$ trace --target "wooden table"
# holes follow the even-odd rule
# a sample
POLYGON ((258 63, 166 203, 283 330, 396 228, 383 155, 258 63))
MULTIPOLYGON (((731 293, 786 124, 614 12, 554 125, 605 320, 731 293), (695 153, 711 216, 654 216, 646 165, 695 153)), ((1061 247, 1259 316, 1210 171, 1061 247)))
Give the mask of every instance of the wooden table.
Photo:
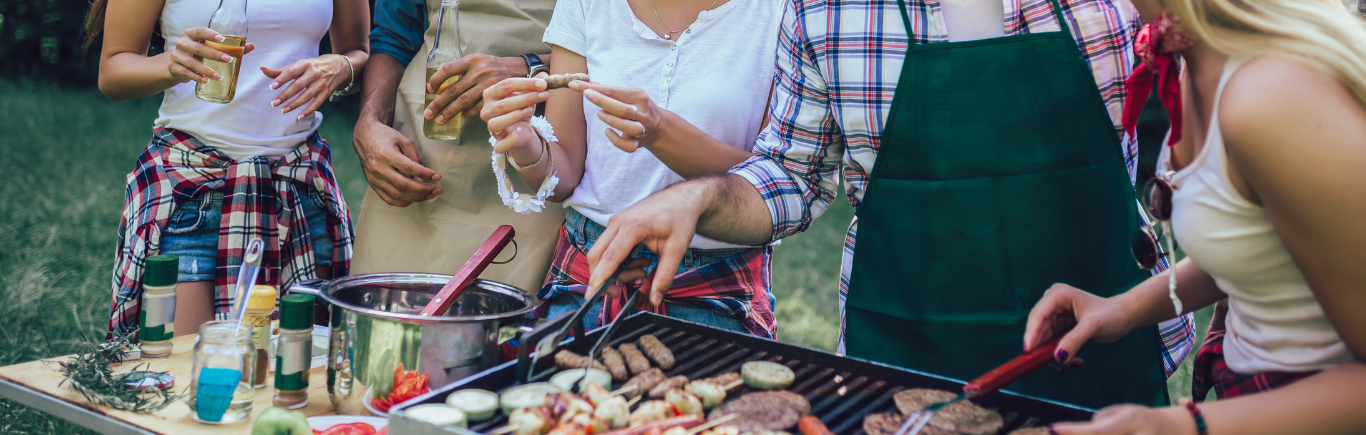
MULTIPOLYGON (((192 410, 185 402, 175 403, 153 414, 140 414, 91 405, 77 392, 59 384, 64 380, 62 374, 49 368, 40 361, 26 363, 0 367, 0 396, 21 403, 100 433, 111 434, 248 434, 252 423, 260 412, 272 405, 273 379, 267 387, 255 390, 255 400, 251 418, 240 422, 222 425, 213 425, 196 422, 191 416, 192 410)), ((173 338, 173 354, 164 358, 146 358, 125 364, 144 364, 143 370, 168 371, 175 377, 174 392, 179 393, 189 389, 194 334, 173 338)), ((327 394, 325 368, 310 369, 309 405, 299 410, 310 416, 332 413, 334 408, 327 394)), ((53 360, 65 361, 69 357, 58 357, 53 360)))

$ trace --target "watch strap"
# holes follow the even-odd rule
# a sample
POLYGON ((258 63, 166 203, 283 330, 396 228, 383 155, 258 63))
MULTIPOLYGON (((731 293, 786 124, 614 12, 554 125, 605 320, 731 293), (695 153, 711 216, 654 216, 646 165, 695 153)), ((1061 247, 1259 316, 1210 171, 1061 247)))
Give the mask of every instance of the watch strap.
POLYGON ((520 55, 526 63, 528 72, 527 77, 531 78, 542 72, 549 73, 549 66, 542 61, 539 56, 533 53, 529 53, 520 55))

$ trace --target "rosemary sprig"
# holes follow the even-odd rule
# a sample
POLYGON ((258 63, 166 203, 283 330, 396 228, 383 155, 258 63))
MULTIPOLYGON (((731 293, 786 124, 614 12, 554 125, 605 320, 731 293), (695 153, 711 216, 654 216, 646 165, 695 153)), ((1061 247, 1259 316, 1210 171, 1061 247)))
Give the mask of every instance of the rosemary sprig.
POLYGON ((111 339, 102 344, 97 345, 83 334, 83 346, 86 350, 78 353, 67 361, 60 363, 60 370, 66 379, 61 384, 68 385, 92 404, 138 413, 150 413, 158 411, 183 398, 184 394, 172 394, 169 388, 150 387, 142 391, 135 390, 126 384, 129 373, 139 371, 145 364, 134 366, 128 369, 116 372, 111 366, 118 365, 127 354, 125 348, 131 346, 130 336, 115 332, 110 334, 111 339))

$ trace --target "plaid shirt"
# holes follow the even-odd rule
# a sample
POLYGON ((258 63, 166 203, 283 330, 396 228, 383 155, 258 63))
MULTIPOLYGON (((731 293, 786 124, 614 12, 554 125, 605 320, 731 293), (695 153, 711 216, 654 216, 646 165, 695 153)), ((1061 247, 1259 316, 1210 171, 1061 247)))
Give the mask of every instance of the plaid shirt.
POLYGON ((135 330, 138 325, 145 259, 158 253, 161 233, 178 203, 202 193, 221 189, 225 191, 219 242, 215 305, 216 318, 226 320, 235 298, 232 292, 247 241, 259 237, 265 241, 260 282, 282 289, 301 280, 314 278, 316 264, 300 196, 306 193, 299 188, 311 188, 322 193, 329 212, 328 231, 334 242, 332 270, 335 277, 346 276, 349 270, 352 234, 348 209, 333 176, 328 145, 315 132, 305 143, 284 156, 276 158, 256 157, 236 162, 189 135, 172 129, 157 128, 150 146, 139 156, 137 169, 128 175, 124 211, 120 224, 117 254, 112 282, 110 330, 125 333, 135 330))
MULTIPOLYGON (((762 193, 771 213, 774 241, 803 231, 834 201, 840 176, 846 181, 845 192, 857 212, 867 187, 908 45, 947 42, 947 30, 938 0, 906 0, 916 40, 910 42, 895 0, 791 0, 780 29, 774 92, 771 103, 770 123, 758 138, 752 152, 756 155, 730 171, 747 179, 762 193)), ((1118 136, 1122 131, 1120 117, 1126 90, 1123 81, 1133 66, 1132 41, 1140 25, 1138 15, 1126 3, 1103 0, 1060 0, 1064 14, 1092 71, 1118 136)), ((1006 35, 1060 30, 1048 0, 1005 0, 1004 31, 1006 35)), ((1164 352, 1169 375, 1183 359, 1193 337, 1188 324, 1169 327, 1175 339, 1164 352)), ((854 220, 846 235, 840 286, 840 307, 843 315, 858 219, 854 220)), ((1132 180, 1137 162, 1136 141, 1126 136, 1121 145, 1132 180)))

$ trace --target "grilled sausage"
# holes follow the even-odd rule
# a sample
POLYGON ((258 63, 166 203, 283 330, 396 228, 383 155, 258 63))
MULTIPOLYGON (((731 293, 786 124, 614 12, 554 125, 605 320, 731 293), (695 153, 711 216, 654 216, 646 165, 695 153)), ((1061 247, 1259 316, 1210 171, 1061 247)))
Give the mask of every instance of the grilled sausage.
POLYGON ((647 334, 639 338, 638 344, 641 350, 662 369, 671 369, 675 363, 674 355, 658 338, 651 334, 647 334))
POLYGON ((798 427, 801 435, 834 435, 816 416, 808 415, 803 417, 799 420, 798 427))
POLYGON ((624 343, 619 346, 618 350, 624 358, 626 363, 629 368, 631 373, 637 375, 649 371, 651 367, 648 359, 643 355, 638 347, 632 343, 624 343))
MULTIPOLYGON (((576 354, 567 350, 560 350, 554 356, 556 366, 562 369, 580 369, 586 367, 591 363, 588 357, 576 354)), ((606 370, 607 368, 601 361, 591 360, 592 368, 606 370)))
POLYGON ((635 388, 622 393, 629 397, 641 396, 648 393, 658 384, 665 379, 664 373, 656 367, 637 375, 628 381, 621 387, 624 389, 629 386, 634 386, 635 388))
POLYGON ((688 379, 684 376, 674 376, 660 382, 649 391, 649 398, 654 399, 664 398, 666 393, 670 390, 677 388, 682 388, 688 383, 688 379))
POLYGON ((601 353, 601 360, 606 365, 607 369, 612 376, 613 380, 618 382, 625 381, 629 378, 629 373, 622 354, 609 346, 603 346, 601 353))

